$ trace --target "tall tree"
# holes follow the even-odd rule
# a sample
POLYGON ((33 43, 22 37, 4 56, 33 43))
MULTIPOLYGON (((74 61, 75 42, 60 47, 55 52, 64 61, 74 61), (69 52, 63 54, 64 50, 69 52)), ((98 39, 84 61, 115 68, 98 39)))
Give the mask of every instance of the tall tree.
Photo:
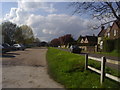
POLYGON ((13 44, 13 43, 15 39, 15 33, 17 29, 18 26, 16 24, 9 22, 5 22, 3 23, 2 24, 2 34, 4 42, 9 44, 13 44))
POLYGON ((20 26, 21 31, 22 29, 22 34, 24 38, 24 44, 27 44, 35 42, 34 41, 34 35, 31 27, 30 27, 26 25, 21 25, 23 26, 20 26))
POLYGON ((72 35, 71 34, 67 34, 63 36, 64 38, 64 45, 67 46, 67 45, 72 43, 74 40, 72 35))
POLYGON ((15 42, 18 43, 24 43, 24 37, 22 33, 22 29, 19 27, 17 27, 17 29, 15 33, 15 42))
POLYGON ((67 34, 58 38, 53 39, 51 42, 52 45, 55 46, 65 45, 66 47, 69 43, 70 45, 76 40, 74 40, 72 35, 71 34, 67 34))
MULTIPOLYGON (((75 9, 74 10, 73 14, 77 13, 75 14, 86 14, 84 13, 92 15, 93 18, 97 18, 99 20, 107 20, 104 18, 111 18, 111 17, 116 19, 120 21, 120 2, 74 2, 69 5, 71 6, 75 9)), ((113 20, 111 21, 107 21, 104 23, 102 23, 102 25, 106 24, 110 22, 113 22, 113 20)))
POLYGON ((56 38, 52 40, 50 44, 55 47, 60 46, 60 40, 56 38))

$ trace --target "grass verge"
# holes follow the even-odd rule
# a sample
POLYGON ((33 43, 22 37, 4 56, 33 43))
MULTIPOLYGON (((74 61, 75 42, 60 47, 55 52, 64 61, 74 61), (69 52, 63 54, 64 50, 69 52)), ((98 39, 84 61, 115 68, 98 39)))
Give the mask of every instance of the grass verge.
MULTIPOLYGON (((84 60, 85 60, 84 56, 82 56, 75 54, 60 50, 53 48, 48 48, 47 57, 49 72, 49 73, 54 79, 55 80, 60 83, 64 85, 66 89, 67 88, 119 88, 119 83, 118 83, 107 78, 105 78, 105 81, 102 86, 100 83, 100 75, 96 73, 89 70, 84 70, 84 60)), ((100 65, 96 65, 97 68, 100 65)), ((92 62, 91 65, 93 65, 92 62)))

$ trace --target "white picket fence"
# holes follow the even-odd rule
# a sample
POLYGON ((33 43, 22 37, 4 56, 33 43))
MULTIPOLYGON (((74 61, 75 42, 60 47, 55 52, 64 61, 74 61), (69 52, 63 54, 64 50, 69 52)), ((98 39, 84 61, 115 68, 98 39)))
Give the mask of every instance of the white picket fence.
POLYGON ((96 72, 101 75, 100 80, 101 85, 104 81, 105 77, 107 77, 115 81, 120 82, 120 78, 117 77, 109 74, 107 73, 105 73, 105 65, 107 61, 108 62, 114 64, 118 64, 119 62, 120 61, 115 61, 113 62, 112 60, 108 60, 108 58, 106 62, 106 59, 104 56, 101 58, 97 58, 88 56, 88 54, 86 54, 85 57, 85 70, 89 69, 96 72), (89 59, 96 60, 96 61, 100 61, 101 63, 101 70, 96 69, 90 66, 88 66, 88 61, 89 59))

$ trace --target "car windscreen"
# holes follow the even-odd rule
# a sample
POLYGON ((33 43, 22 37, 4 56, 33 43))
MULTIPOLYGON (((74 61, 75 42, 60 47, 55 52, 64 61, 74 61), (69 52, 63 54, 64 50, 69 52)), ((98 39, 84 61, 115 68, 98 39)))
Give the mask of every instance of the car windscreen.
POLYGON ((6 47, 10 47, 6 44, 2 44, 2 46, 6 47))
POLYGON ((17 45, 12 45, 15 46, 19 46, 17 45))

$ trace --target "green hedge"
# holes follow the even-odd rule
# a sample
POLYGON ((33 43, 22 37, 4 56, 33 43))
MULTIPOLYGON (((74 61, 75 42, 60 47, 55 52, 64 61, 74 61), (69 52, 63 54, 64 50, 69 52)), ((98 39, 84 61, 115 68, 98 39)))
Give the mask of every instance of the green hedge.
POLYGON ((115 42, 114 49, 118 52, 120 53, 120 38, 118 39, 116 39, 115 42))
POLYGON ((103 50, 106 52, 110 52, 114 50, 117 50, 115 51, 120 52, 120 48, 119 50, 120 46, 120 37, 119 39, 115 39, 113 40, 109 39, 105 39, 103 45, 103 50))

